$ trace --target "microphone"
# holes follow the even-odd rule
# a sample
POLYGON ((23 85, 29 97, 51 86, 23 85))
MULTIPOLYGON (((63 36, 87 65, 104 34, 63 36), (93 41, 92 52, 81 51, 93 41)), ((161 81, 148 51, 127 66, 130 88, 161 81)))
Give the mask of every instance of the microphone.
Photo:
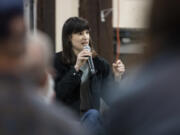
MULTIPOLYGON (((88 57, 88 63, 91 74, 95 74, 95 69, 93 61, 91 56, 89 57, 88 55, 89 59, 88 57)), ((89 51, 90 53, 91 49, 89 45, 85 45, 84 48, 85 49, 89 51)))

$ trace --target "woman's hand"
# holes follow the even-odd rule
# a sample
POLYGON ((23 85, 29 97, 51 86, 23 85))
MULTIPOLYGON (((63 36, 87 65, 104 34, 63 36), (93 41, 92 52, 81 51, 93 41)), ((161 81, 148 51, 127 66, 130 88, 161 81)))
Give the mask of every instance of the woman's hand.
POLYGON ((125 71, 125 67, 121 60, 120 59, 118 60, 114 63, 113 62, 112 67, 115 78, 121 78, 122 75, 125 71))
POLYGON ((88 57, 92 56, 92 53, 90 51, 86 50, 82 50, 77 56, 77 58, 76 63, 74 67, 76 70, 77 71, 79 71, 81 67, 85 64, 88 59, 88 57))

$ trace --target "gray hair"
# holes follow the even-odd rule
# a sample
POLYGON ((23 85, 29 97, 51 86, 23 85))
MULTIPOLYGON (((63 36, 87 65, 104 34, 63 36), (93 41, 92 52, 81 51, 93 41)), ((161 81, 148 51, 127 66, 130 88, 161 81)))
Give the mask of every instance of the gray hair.
POLYGON ((52 50, 53 45, 51 40, 49 36, 46 34, 40 31, 38 31, 34 33, 32 32, 28 33, 27 36, 27 45, 31 45, 31 46, 33 45, 41 48, 42 50, 42 51, 44 58, 45 62, 44 60, 44 65, 45 63, 47 67, 47 65, 51 65, 52 64, 53 56, 53 48, 52 50))
POLYGON ((27 71, 27 75, 33 80, 31 81, 35 81, 35 83, 39 83, 45 75, 45 74, 51 70, 53 66, 52 67, 53 59, 53 55, 52 42, 48 35, 45 34, 45 33, 38 31, 35 33, 31 32, 27 34, 26 44, 27 46, 26 60, 25 63, 27 71))

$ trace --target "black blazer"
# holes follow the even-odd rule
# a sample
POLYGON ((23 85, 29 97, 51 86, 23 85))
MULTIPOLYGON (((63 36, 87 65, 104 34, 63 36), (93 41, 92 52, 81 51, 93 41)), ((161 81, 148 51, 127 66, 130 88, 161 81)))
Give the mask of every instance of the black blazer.
MULTIPOLYGON (((60 52, 56 54, 54 63, 56 71, 55 86, 56 95, 57 99, 70 107, 75 110, 79 112, 80 110, 80 87, 81 81, 82 71, 76 72, 75 68, 74 70, 74 65, 68 65, 63 63, 62 60, 62 52, 60 52)), ((93 60, 96 72, 95 74, 90 76, 90 98, 92 106, 92 108, 99 109, 100 102, 100 98, 101 96, 104 100, 104 101, 108 103, 108 89, 106 89, 110 78, 112 78, 112 77, 109 64, 103 59, 99 57, 94 57, 93 60)))

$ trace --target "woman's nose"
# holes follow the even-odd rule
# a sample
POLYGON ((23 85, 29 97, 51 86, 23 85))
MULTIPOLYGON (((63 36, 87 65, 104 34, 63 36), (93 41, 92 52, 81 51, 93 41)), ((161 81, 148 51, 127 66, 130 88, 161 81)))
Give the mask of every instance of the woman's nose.
POLYGON ((88 39, 89 37, 90 36, 86 33, 84 33, 83 36, 84 39, 88 39))

